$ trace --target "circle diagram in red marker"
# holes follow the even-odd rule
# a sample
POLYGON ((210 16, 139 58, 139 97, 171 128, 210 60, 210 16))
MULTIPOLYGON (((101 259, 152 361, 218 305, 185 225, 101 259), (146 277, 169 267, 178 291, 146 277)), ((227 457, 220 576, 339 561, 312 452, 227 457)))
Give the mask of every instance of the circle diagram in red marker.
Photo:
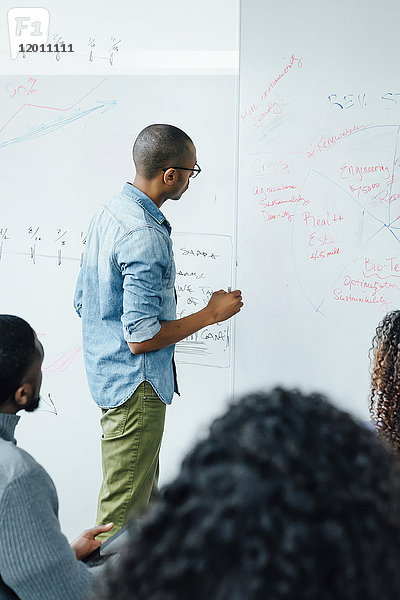
POLYGON ((380 315, 399 305, 400 294, 400 125, 382 125, 368 127, 355 133, 331 147, 308 172, 301 188, 302 196, 308 200, 308 206, 297 207, 292 228, 292 252, 294 269, 303 294, 313 310, 323 315, 330 315, 347 306, 356 311, 376 309, 380 315))

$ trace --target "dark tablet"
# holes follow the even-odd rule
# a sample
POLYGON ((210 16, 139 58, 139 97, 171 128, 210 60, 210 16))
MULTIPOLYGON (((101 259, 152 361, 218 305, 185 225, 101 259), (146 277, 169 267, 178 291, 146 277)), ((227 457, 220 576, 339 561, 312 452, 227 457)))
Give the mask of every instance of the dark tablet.
POLYGON ((136 534, 139 530, 139 524, 137 520, 135 520, 122 528, 114 535, 107 540, 94 551, 87 556, 83 561, 90 567, 96 567, 103 564, 112 556, 118 555, 126 543, 129 534, 136 534))

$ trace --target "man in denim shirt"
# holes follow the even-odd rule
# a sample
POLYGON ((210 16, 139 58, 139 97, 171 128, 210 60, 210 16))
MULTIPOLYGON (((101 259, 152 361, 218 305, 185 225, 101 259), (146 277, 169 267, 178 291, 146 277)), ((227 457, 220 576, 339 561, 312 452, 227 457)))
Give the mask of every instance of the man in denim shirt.
POLYGON ((87 249, 78 280, 74 303, 78 315, 82 317, 84 360, 89 385, 93 398, 101 409, 103 479, 98 502, 97 523, 114 522, 113 534, 127 521, 128 513, 138 514, 144 510, 157 486, 159 451, 164 427, 165 405, 171 403, 174 392, 178 392, 174 360, 174 344, 208 325, 228 319, 239 311, 243 305, 240 291, 226 292, 222 290, 215 292, 204 309, 181 319, 176 319, 175 272, 170 225, 159 208, 168 199, 178 200, 188 188, 190 179, 200 172, 196 159, 196 150, 192 141, 182 130, 170 125, 152 125, 142 130, 135 142, 132 153, 137 173, 133 184, 126 183, 121 193, 112 198, 96 213, 90 225, 87 238, 87 249))

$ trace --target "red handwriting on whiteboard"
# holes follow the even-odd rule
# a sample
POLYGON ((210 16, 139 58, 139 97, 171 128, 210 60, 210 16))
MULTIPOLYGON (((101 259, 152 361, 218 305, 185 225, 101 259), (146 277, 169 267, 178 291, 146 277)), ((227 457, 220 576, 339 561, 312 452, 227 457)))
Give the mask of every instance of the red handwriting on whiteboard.
POLYGON ((340 214, 333 213, 332 215, 328 210, 323 217, 316 217, 307 211, 302 213, 305 225, 315 227, 331 226, 335 223, 341 222, 345 218, 340 214))
POLYGON ((358 125, 354 124, 352 128, 347 128, 341 132, 337 134, 327 137, 321 136, 318 141, 311 142, 310 146, 310 150, 306 152, 307 158, 315 158, 315 155, 327 150, 341 140, 356 132, 369 126, 370 125, 358 125))
POLYGON ((372 204, 381 204, 384 202, 390 204, 400 199, 400 194, 398 193, 390 195, 389 194, 389 190, 383 190, 379 192, 372 198, 372 204))
POLYGON ((277 221, 281 220, 286 221, 290 223, 292 222, 294 215, 294 213, 291 213, 287 210, 286 210, 280 213, 272 213, 272 214, 264 210, 262 210, 264 221, 269 222, 277 221))
POLYGON ((267 196, 267 194, 270 194, 290 189, 296 189, 295 185, 288 184, 288 185, 282 183, 280 186, 270 187, 255 185, 253 189, 253 196, 260 195, 265 199, 267 196))
POLYGON ((350 177, 354 178, 358 181, 362 181, 365 174, 374 173, 382 174, 387 180, 391 177, 391 173, 388 166, 380 164, 376 165, 354 165, 346 163, 340 167, 340 175, 341 179, 346 179, 350 177))
POLYGON ((310 257, 310 259, 316 260, 325 259, 334 256, 339 255, 340 251, 339 247, 335 247, 334 249, 330 251, 325 249, 321 250, 315 250, 310 257))
POLYGON ((391 290, 400 291, 400 286, 396 283, 383 280, 379 282, 377 279, 373 280, 366 280, 359 277, 358 279, 354 278, 349 275, 345 275, 343 281, 343 285, 347 287, 351 291, 358 288, 364 291, 371 290, 374 297, 379 291, 384 290, 391 290))
POLYGON ((377 277, 380 279, 387 279, 393 277, 400 277, 400 265, 398 257, 391 257, 387 258, 384 262, 380 263, 369 258, 365 257, 364 260, 364 265, 362 275, 365 277, 377 277))
POLYGON ((241 117, 243 120, 247 118, 247 117, 251 115, 258 109, 258 105, 254 104, 253 105, 246 109, 245 110, 242 114, 241 112, 241 117))
POLYGON ((282 112, 282 108, 279 102, 274 102, 272 103, 267 103, 265 110, 261 113, 253 118, 252 121, 253 126, 256 128, 260 127, 264 119, 271 113, 276 115, 277 114, 281 114, 282 112))
POLYGON ((279 82, 281 78, 285 76, 293 67, 295 64, 298 68, 302 68, 302 58, 297 58, 292 54, 291 58, 285 66, 282 72, 281 72, 268 84, 264 90, 261 95, 261 100, 264 101, 274 88, 279 82))
POLYGON ((327 234, 322 235, 318 235, 317 231, 315 231, 310 234, 309 239, 308 245, 311 247, 318 246, 328 246, 336 244, 335 239, 330 236, 327 234))
MULTIPOLYGON (((295 65, 299 68, 303 67, 302 66, 302 58, 296 58, 293 53, 292 55, 281 72, 271 81, 267 85, 261 93, 260 98, 261 102, 264 102, 268 96, 274 89, 279 82, 295 65)), ((259 104, 254 103, 247 108, 245 108, 241 113, 241 118, 244 120, 255 113, 259 107, 259 104)), ((271 111, 271 108, 267 113, 271 111)), ((268 111, 268 105, 267 108, 268 111)))
POLYGON ((310 204, 310 201, 306 199, 300 194, 297 196, 292 195, 290 198, 286 199, 275 198, 270 200, 264 199, 260 199, 259 202, 264 208, 268 208, 279 205, 288 203, 291 204, 301 204, 302 206, 306 206, 310 204))
POLYGON ((289 174, 290 172, 289 165, 284 161, 272 161, 268 159, 267 160, 256 158, 252 164, 252 171, 256 176, 260 177, 271 176, 281 174, 289 174))
MULTIPOLYGON (((371 196, 369 199, 373 205, 380 205, 384 203, 390 204, 396 201, 400 200, 400 193, 390 194, 390 190, 387 189, 383 189, 371 196)), ((351 184, 349 184, 349 191, 359 198, 362 195, 366 196, 381 186, 380 182, 376 182, 370 185, 354 186, 351 184)), ((391 186, 395 178, 391 177, 386 183, 386 184, 391 186)))
POLYGON ((8 82, 5 86, 5 90, 10 99, 20 96, 28 96, 33 94, 37 92, 36 84, 38 80, 35 78, 31 77, 26 80, 13 80, 12 82, 8 82))
POLYGON ((374 296, 364 295, 361 297, 350 294, 345 294, 341 288, 337 288, 333 290, 333 296, 335 301, 350 303, 354 303, 370 305, 380 305, 385 312, 387 312, 390 302, 384 295, 378 296, 374 296))
POLYGON ((349 184, 349 191, 355 194, 356 194, 359 198, 361 193, 363 194, 367 194, 373 190, 374 189, 380 188, 380 184, 381 183, 377 182, 370 185, 368 185, 360 186, 356 187, 351 184, 349 184))

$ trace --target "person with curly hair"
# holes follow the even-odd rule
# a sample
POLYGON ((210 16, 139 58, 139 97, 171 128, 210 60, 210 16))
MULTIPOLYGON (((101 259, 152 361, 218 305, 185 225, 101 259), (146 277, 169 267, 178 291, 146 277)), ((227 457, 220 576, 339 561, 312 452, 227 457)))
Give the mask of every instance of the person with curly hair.
POLYGON ((400 455, 400 310, 395 310, 388 313, 378 325, 374 336, 369 354, 371 362, 371 374, 370 413, 373 421, 377 428, 379 433, 391 446, 397 455, 400 455))
POLYGON ((253 393, 244 397, 213 423, 206 438, 199 442, 185 460, 176 480, 164 488, 158 501, 146 515, 139 534, 132 533, 119 563, 111 567, 97 597, 106 600, 335 600, 398 600, 400 592, 400 485, 398 465, 391 453, 374 434, 355 422, 348 414, 332 406, 324 396, 277 388, 268 393, 253 393))

